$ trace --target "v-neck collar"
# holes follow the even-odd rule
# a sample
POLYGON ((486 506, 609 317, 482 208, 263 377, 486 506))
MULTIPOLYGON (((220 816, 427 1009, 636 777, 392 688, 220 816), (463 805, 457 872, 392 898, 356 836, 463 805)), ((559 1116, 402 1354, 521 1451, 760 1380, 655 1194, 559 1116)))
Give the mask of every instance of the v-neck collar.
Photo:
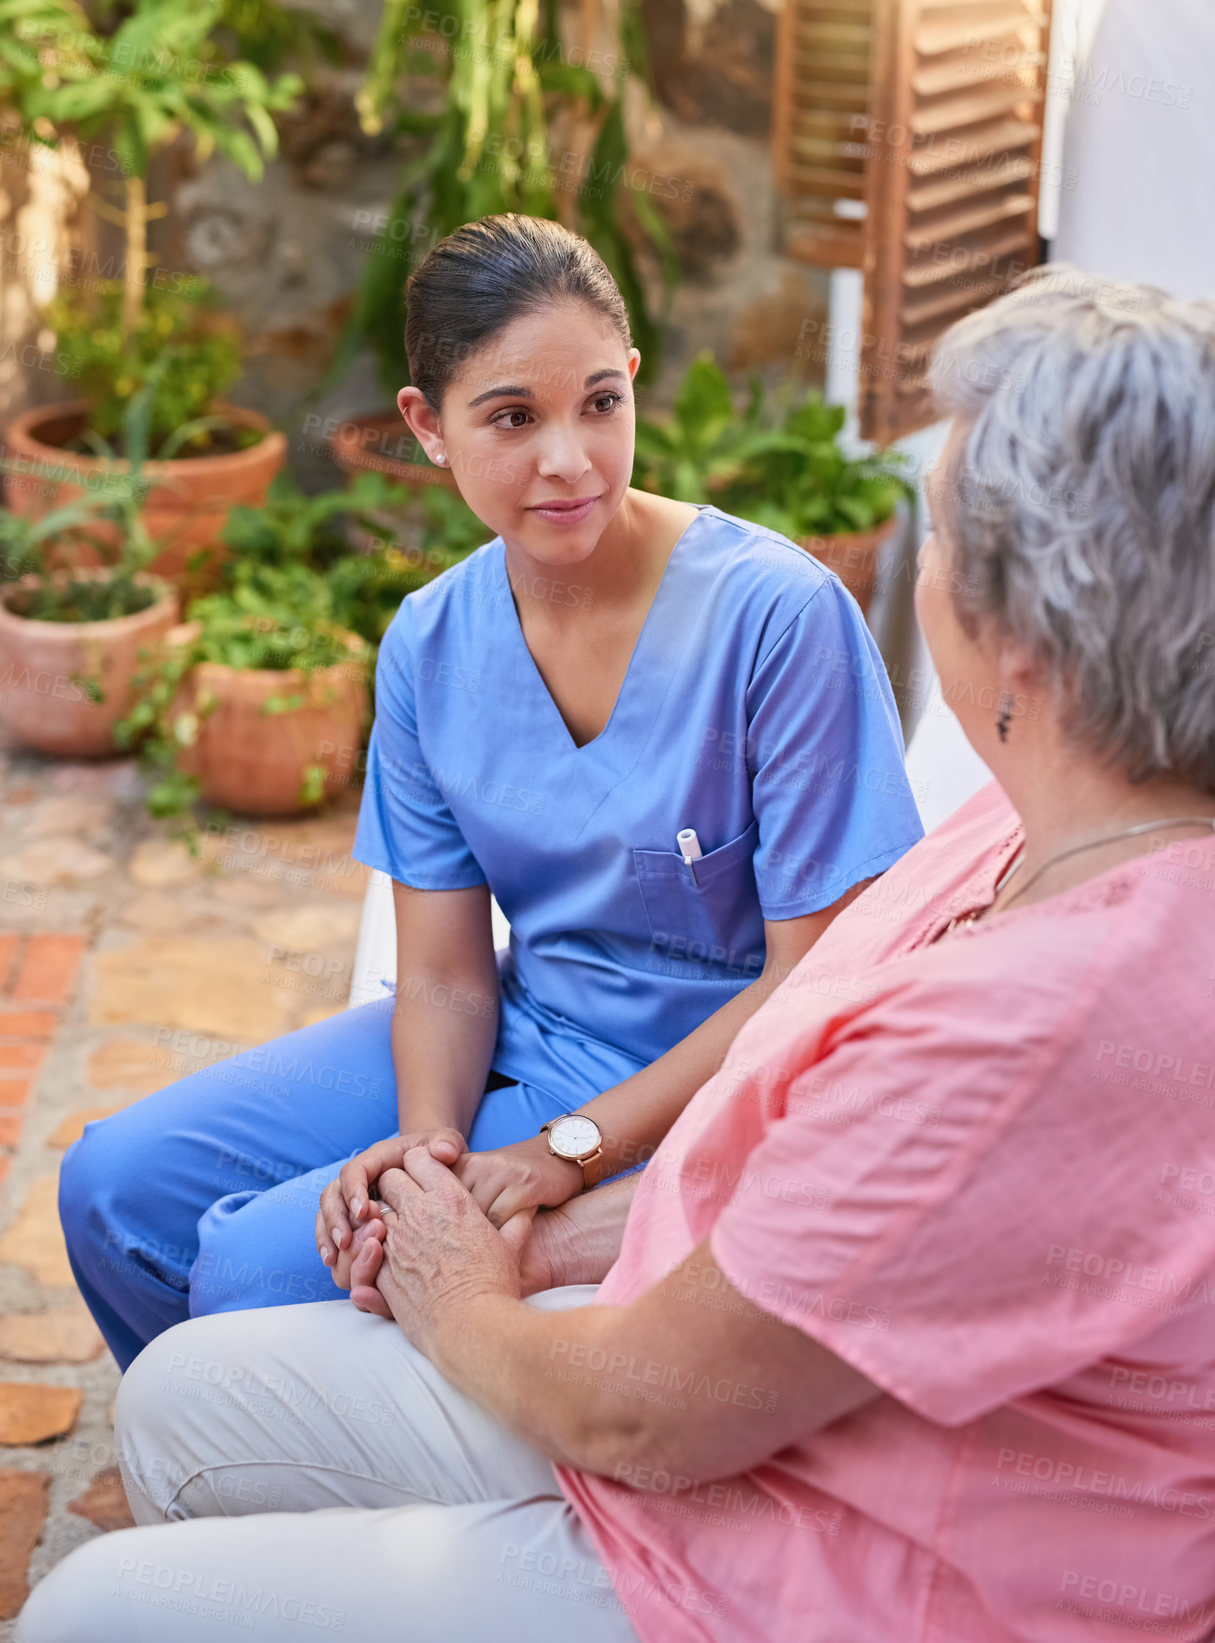
POLYGON ((621 715, 621 707, 634 675, 636 663, 649 630, 654 623, 654 613, 666 600, 672 577, 672 568, 689 535, 705 515, 720 512, 714 504, 700 504, 695 518, 686 525, 671 549, 659 583, 637 636, 616 697, 607 721, 596 736, 581 744, 576 743, 566 721, 541 674, 525 637, 509 578, 505 555, 505 542, 501 540, 502 567, 509 607, 508 619, 525 661, 570 752, 575 754, 602 747, 621 715))

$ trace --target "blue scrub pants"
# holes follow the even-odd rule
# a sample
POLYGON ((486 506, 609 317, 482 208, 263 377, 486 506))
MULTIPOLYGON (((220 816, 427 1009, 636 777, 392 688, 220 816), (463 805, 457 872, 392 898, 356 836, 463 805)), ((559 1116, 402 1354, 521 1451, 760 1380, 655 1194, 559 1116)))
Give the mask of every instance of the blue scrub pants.
MULTIPOLYGON (((107 1118, 90 1123, 65 1155, 60 1176, 59 1210, 75 1282, 123 1371, 151 1339, 188 1317, 253 1308, 346 1298, 316 1252, 315 1220, 320 1194, 350 1156, 399 1131, 390 1037, 394 1000, 388 995, 198 1071, 107 1118)), ((534 1136, 545 1122, 566 1110, 555 1097, 531 1084, 499 1083, 492 1075, 468 1137, 471 1150, 488 1150, 534 1136)))

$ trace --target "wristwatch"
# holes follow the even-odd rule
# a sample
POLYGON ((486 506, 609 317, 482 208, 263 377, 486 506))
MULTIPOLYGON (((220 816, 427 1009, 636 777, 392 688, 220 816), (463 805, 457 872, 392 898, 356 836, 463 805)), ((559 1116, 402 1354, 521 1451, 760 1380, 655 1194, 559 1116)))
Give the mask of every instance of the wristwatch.
POLYGON ((572 1113, 547 1121, 538 1133, 546 1135, 550 1151, 556 1156, 578 1164, 582 1167, 584 1190, 591 1184, 586 1178, 586 1166, 602 1155, 602 1134, 597 1123, 585 1114, 572 1113))

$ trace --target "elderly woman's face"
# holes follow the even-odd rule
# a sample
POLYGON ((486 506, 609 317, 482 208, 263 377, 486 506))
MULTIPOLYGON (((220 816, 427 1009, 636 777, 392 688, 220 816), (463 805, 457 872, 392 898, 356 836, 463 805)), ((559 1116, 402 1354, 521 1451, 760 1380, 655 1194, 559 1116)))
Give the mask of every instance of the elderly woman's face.
POLYGON ((1000 692, 996 661, 982 642, 982 635, 970 636, 957 618, 953 597, 960 578, 949 539, 950 497, 960 466, 969 429, 966 424, 955 421, 937 463, 925 478, 925 492, 933 528, 918 551, 915 612, 939 678, 944 699, 957 716, 972 743, 983 753, 989 744, 1000 692))

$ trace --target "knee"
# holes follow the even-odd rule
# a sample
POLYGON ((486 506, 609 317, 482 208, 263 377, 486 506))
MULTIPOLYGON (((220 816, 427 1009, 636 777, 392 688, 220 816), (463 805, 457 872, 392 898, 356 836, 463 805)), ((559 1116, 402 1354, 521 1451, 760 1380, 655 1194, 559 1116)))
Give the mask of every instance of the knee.
POLYGON ((133 1629, 105 1626, 98 1613, 123 1565, 119 1545, 127 1535, 139 1532, 121 1530, 80 1545, 52 1569, 33 1590, 16 1621, 14 1643, 78 1643, 85 1637, 96 1643, 127 1643, 137 1635, 133 1629))
POLYGON ((145 1526, 185 1517, 175 1498, 192 1471, 187 1451, 197 1410, 184 1407, 183 1398, 208 1390, 208 1364, 213 1355, 197 1337, 197 1326, 187 1321, 169 1328, 145 1346, 127 1369, 118 1388, 114 1411, 115 1445, 129 1502, 137 1523, 145 1526))
POLYGON ((118 1115, 88 1124, 80 1138, 67 1149, 62 1162, 59 1179, 59 1215, 68 1247, 75 1255, 90 1244, 112 1240, 116 1220, 133 1200, 141 1182, 146 1191, 147 1162, 142 1149, 125 1138, 124 1127, 115 1123, 118 1115))

